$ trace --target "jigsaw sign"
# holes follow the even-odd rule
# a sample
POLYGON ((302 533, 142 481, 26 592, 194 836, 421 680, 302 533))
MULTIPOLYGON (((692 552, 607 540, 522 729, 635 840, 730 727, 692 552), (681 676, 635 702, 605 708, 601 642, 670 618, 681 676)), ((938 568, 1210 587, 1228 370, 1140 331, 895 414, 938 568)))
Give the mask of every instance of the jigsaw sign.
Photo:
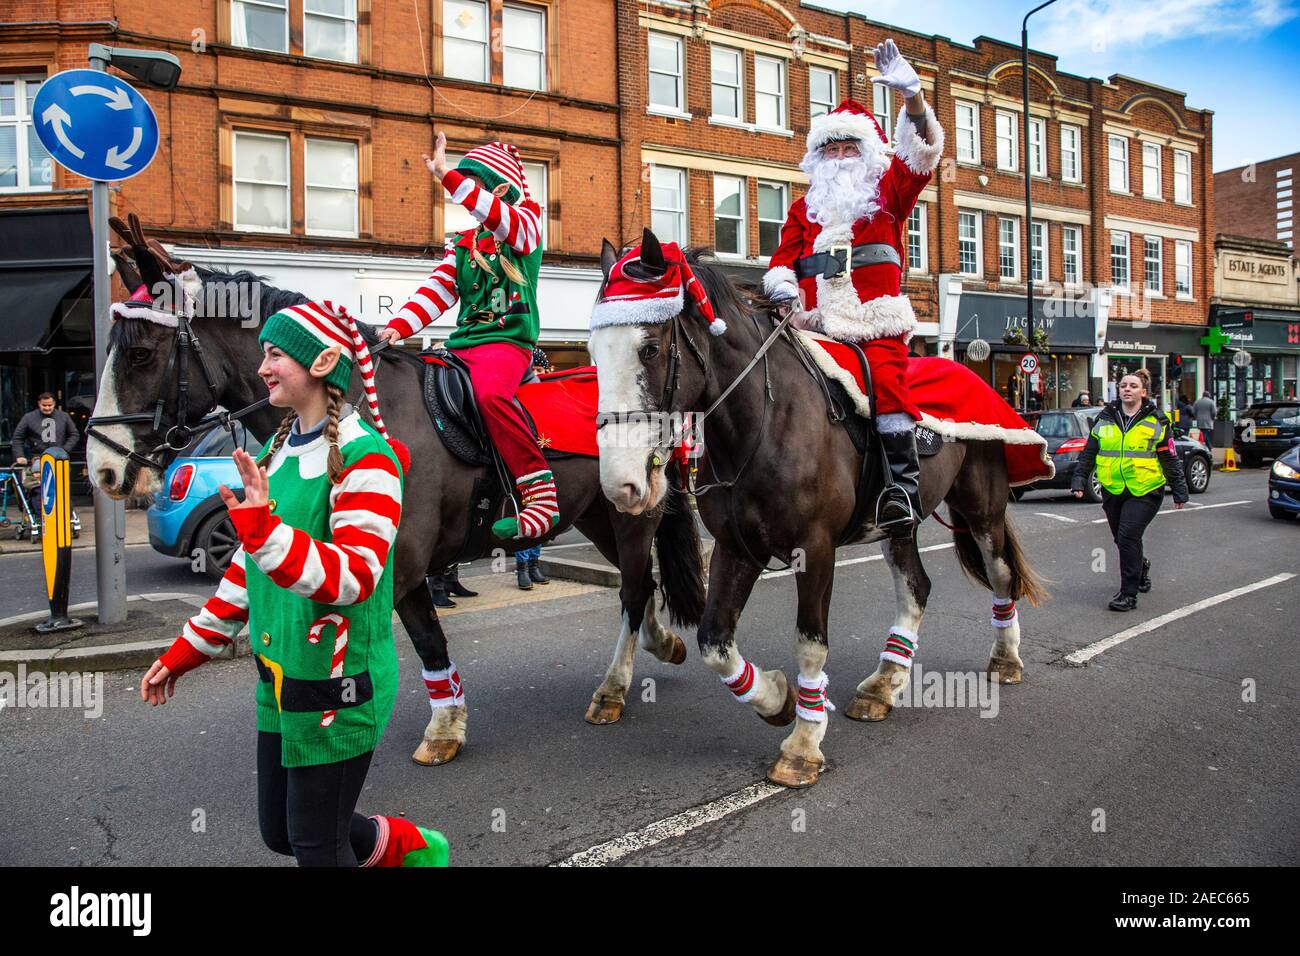
POLYGON ((71 172, 92 180, 115 181, 129 178, 143 171, 154 158, 159 144, 159 128, 153 109, 137 90, 123 80, 104 72, 86 69, 74 69, 55 74, 42 84, 33 104, 33 125, 38 138, 56 161, 71 172))

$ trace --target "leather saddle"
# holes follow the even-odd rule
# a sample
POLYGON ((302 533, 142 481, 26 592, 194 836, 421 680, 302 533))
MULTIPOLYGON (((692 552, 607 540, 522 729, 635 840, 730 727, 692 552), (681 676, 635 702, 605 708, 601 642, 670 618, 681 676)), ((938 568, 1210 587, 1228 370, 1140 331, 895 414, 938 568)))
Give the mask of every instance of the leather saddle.
MULTIPOLYGON (((844 385, 825 375, 811 359, 805 365, 821 383, 828 406, 828 416, 843 425, 862 461, 857 483, 854 511, 844 532, 837 542, 837 547, 861 540, 869 529, 868 520, 885 485, 886 464, 873 419, 859 414, 844 385)), ((917 451, 920 458, 931 457, 942 448, 942 437, 919 423, 916 428, 917 451)), ((860 366, 864 385, 863 390, 874 413, 875 399, 869 363, 862 349, 856 343, 842 343, 852 351, 860 366)), ((803 347, 798 337, 793 337, 797 348, 803 347)))
MULTIPOLYGON (((476 479, 470 501, 470 519, 466 537, 452 563, 473 559, 489 552, 494 543, 491 534, 491 524, 503 514, 503 505, 513 486, 513 478, 489 436, 473 393, 468 367, 455 353, 444 348, 434 348, 421 353, 421 359, 424 363, 422 389, 426 409, 440 439, 451 454, 467 464, 483 468, 483 473, 476 479)), ((526 408, 515 398, 514 402, 535 438, 537 429, 526 408)), ((521 384, 537 381, 531 365, 521 384)))

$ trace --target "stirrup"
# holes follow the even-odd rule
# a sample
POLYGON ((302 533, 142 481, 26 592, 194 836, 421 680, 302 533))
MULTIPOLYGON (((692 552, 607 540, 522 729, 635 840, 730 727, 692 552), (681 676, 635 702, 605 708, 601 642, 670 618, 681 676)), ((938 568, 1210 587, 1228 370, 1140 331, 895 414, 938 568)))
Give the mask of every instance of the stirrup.
POLYGON ((919 523, 918 517, 909 495, 897 485, 887 485, 878 496, 875 508, 875 527, 879 530, 886 531, 899 530, 912 527, 919 523), (887 522, 881 520, 882 509, 884 505, 900 499, 906 507, 908 516, 896 518, 887 522))

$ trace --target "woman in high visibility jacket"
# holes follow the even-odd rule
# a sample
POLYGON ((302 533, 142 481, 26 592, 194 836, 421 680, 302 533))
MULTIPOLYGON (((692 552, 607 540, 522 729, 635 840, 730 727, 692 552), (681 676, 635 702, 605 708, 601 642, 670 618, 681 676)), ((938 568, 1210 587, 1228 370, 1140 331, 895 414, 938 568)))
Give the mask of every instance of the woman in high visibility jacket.
POLYGON ((1166 484, 1173 489, 1175 508, 1181 509, 1189 498, 1183 468, 1174 448, 1171 423, 1149 398, 1150 377, 1144 368, 1122 377, 1118 384, 1118 400, 1105 405, 1094 421, 1093 428, 1077 462, 1071 483, 1074 496, 1082 498, 1084 485, 1095 466, 1102 489, 1103 508, 1121 558, 1121 587, 1108 605, 1112 611, 1129 611, 1137 608, 1136 594, 1150 591, 1150 561, 1144 557, 1142 540, 1145 529, 1160 509, 1166 484))

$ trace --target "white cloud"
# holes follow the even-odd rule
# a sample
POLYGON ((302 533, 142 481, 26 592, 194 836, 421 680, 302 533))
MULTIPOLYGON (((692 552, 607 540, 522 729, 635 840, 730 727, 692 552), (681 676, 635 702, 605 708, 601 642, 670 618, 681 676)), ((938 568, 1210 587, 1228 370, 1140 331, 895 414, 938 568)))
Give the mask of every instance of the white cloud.
POLYGON ((1097 54, 1113 52, 1120 48, 1146 47, 1200 35, 1233 36, 1256 36, 1294 18, 1297 12, 1294 0, 1147 0, 1138 4, 1128 0, 1064 0, 1046 11, 1047 21, 1030 40, 1035 48, 1063 55, 1085 51, 1097 54))

